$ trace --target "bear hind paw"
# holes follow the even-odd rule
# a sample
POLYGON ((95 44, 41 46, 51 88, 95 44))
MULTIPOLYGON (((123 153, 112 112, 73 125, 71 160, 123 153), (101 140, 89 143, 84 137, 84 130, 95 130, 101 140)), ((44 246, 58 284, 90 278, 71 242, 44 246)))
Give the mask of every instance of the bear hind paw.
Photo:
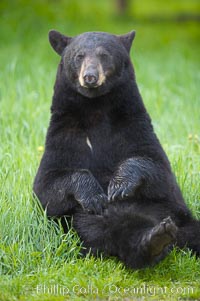
POLYGON ((170 245, 175 241, 177 232, 177 228, 175 224, 172 220, 171 217, 166 217, 168 218, 163 219, 160 223, 153 227, 151 230, 144 234, 141 242, 141 246, 143 250, 149 253, 151 257, 155 257, 160 255, 165 249, 166 247, 170 245))

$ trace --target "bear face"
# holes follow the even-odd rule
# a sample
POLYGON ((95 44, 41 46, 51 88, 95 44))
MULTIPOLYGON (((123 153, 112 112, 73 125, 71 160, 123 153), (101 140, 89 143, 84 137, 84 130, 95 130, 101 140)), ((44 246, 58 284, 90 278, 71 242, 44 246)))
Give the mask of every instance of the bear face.
POLYGON ((62 76, 64 81, 68 82, 73 89, 85 97, 92 98, 106 94, 111 91, 116 84, 121 84, 125 79, 124 74, 127 68, 130 68, 129 51, 136 32, 133 31, 125 35, 117 36, 106 33, 98 32, 88 32, 77 36, 73 38, 65 36, 55 31, 50 31, 49 36, 50 43, 55 51, 61 56, 62 72, 62 76))

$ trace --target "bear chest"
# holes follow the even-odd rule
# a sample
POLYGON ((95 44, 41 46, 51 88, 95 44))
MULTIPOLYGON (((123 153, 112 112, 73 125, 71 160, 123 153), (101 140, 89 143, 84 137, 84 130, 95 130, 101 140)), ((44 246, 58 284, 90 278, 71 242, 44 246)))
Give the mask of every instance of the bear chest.
POLYGON ((75 165, 80 168, 87 168, 93 170, 97 170, 106 169, 113 170, 116 165, 117 164, 124 159, 126 159, 128 155, 130 144, 129 142, 123 133, 114 131, 108 126, 100 126, 92 128, 85 130, 80 130, 72 131, 67 134, 66 140, 66 148, 65 150, 70 159, 69 164, 75 165))

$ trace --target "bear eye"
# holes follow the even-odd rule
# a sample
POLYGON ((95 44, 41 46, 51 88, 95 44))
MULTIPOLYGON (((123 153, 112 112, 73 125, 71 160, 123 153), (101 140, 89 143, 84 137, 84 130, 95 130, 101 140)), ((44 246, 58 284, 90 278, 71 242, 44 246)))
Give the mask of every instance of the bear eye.
POLYGON ((99 57, 102 63, 109 63, 110 61, 110 55, 108 53, 102 52, 100 54, 99 52, 99 57))
POLYGON ((82 61, 84 57, 84 54, 80 53, 82 54, 78 54, 76 57, 76 61, 82 61))
POLYGON ((108 54, 106 53, 101 53, 99 54, 102 59, 106 60, 108 58, 108 54))

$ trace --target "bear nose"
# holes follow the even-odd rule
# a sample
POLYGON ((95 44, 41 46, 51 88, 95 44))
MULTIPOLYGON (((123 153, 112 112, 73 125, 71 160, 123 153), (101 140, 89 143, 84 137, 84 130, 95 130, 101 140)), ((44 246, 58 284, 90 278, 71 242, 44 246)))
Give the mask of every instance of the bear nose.
POLYGON ((98 75, 97 72, 86 72, 83 77, 84 81, 84 84, 89 88, 95 87, 97 83, 98 79, 98 75))

